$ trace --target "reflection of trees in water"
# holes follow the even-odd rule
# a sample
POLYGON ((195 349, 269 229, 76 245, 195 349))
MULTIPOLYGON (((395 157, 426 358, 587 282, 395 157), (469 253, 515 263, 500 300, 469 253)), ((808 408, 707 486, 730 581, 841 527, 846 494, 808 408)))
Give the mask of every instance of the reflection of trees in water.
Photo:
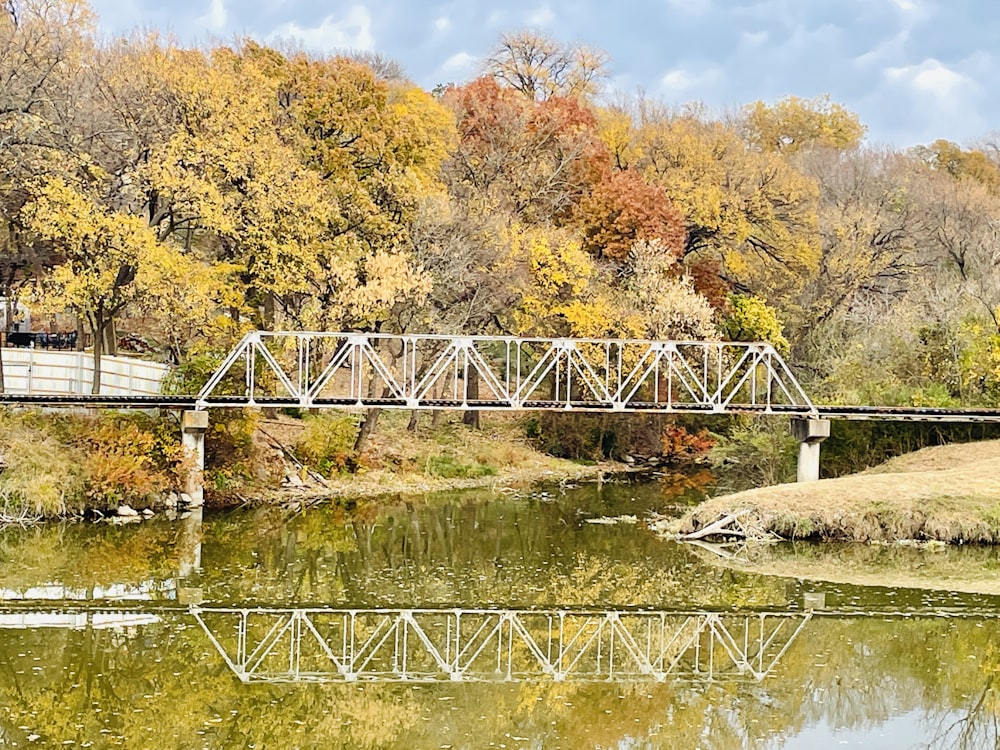
POLYGON ((179 565, 175 540, 179 527, 164 523, 147 523, 131 526, 120 526, 61 523, 23 529, 15 527, 0 529, 0 588, 20 589, 51 582, 58 582, 85 588, 119 582, 135 584, 153 579, 163 580, 175 574, 179 565))
POLYGON ((810 629, 785 656, 773 681, 766 684, 772 695, 796 708, 806 726, 822 723, 841 729, 863 729, 879 726, 893 717, 916 711, 923 712, 931 725, 940 725, 927 733, 934 747, 996 747, 996 721, 1000 711, 993 682, 997 664, 992 643, 1000 634, 1000 622, 994 619, 960 618, 871 618, 812 620, 810 629), (965 721, 954 722, 956 712, 967 711, 971 694, 992 696, 980 704, 971 744, 956 745, 957 731, 965 721))
POLYGON ((106 630, 72 630, 0 631, 0 739, 6 726, 19 743, 36 733, 38 745, 114 746, 170 748, 210 747, 217 748, 275 747, 370 748, 392 747, 396 737, 418 719, 420 703, 405 689, 383 693, 348 688, 339 690, 293 686, 243 686, 217 658, 200 629, 182 617, 123 633, 106 630))
MULTIPOLYGON (((51 744, 107 737, 138 747, 249 747, 411 748, 518 746, 507 735, 532 738, 533 747, 568 746, 581 748, 781 747, 782 740, 818 723, 861 730, 911 712, 924 712, 930 747, 990 748, 998 745, 1000 623, 989 620, 814 620, 783 657, 777 673, 760 684, 568 684, 389 686, 245 686, 232 676, 198 627, 175 620, 115 636, 107 631, 0 631, 0 739, 23 743, 32 731, 51 744)), ((575 509, 584 507, 587 515, 614 515, 620 507, 595 494, 582 498, 521 502, 461 496, 414 508, 363 506, 354 514, 332 507, 311 509, 290 523, 274 509, 228 515, 206 523, 202 577, 209 598, 269 602, 526 604, 665 604, 700 601, 736 605, 785 603, 785 582, 721 570, 631 526, 588 526, 575 509)), ((60 576, 76 581, 87 577, 171 575, 176 566, 175 526, 151 524, 123 529, 51 528, 0 534, 0 580, 34 584, 60 576)), ((905 566, 912 555, 861 549, 850 555, 895 554, 905 566)))
POLYGON ((997 681, 1000 674, 1000 660, 996 646, 991 641, 981 655, 980 669, 981 673, 981 686, 970 695, 964 706, 960 706, 951 714, 945 715, 934 723, 934 735, 927 748, 957 748, 961 750, 977 750, 990 747, 1000 747, 1000 692, 997 681))
MULTIPOLYGON (((211 599, 217 585, 222 601, 315 602, 364 606, 403 604, 510 605, 583 605, 610 606, 636 604, 675 606, 682 603, 751 604, 784 604, 785 584, 693 563, 687 552, 655 538, 637 526, 596 526, 585 523, 576 502, 514 501, 474 497, 471 501, 453 500, 422 508, 399 506, 372 515, 347 513, 336 508, 312 509, 289 524, 244 525, 239 529, 207 525, 204 557, 205 581, 211 599)), ((600 498, 592 498, 588 515, 604 515, 600 498)))
POLYGON ((776 674, 761 683, 715 683, 613 684, 543 683, 512 685, 444 684, 413 687, 402 685, 243 685, 227 670, 197 626, 173 615, 165 622, 125 632, 52 630, 0 632, 0 730, 20 743, 31 732, 50 744, 120 738, 126 746, 176 748, 205 745, 218 748, 269 747, 392 748, 485 747, 491 742, 523 747, 511 737, 529 737, 533 747, 628 748, 697 747, 725 750, 736 747, 780 748, 784 739, 818 723, 843 729, 876 727, 892 717, 922 710, 927 717, 931 748, 979 748, 996 746, 999 703, 995 680, 1000 667, 994 643, 1000 635, 1000 623, 991 620, 813 619, 782 660, 776 674))

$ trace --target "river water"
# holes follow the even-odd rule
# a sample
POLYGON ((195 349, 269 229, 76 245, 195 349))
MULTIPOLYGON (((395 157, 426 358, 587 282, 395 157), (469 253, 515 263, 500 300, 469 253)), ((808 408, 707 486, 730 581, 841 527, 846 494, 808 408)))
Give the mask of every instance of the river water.
MULTIPOLYGON (((442 494, 408 502, 316 507, 298 514, 276 510, 246 510, 123 526, 72 524, 0 532, 0 747, 176 748, 813 748, 997 747, 1000 710, 1000 602, 988 596, 897 588, 838 585, 748 573, 705 550, 658 539, 641 523, 650 511, 672 513, 702 497, 696 482, 677 477, 637 484, 589 485, 514 495, 482 491, 442 494)), ((983 569, 1000 567, 992 550, 909 551, 906 566, 921 566, 925 555, 983 569)))

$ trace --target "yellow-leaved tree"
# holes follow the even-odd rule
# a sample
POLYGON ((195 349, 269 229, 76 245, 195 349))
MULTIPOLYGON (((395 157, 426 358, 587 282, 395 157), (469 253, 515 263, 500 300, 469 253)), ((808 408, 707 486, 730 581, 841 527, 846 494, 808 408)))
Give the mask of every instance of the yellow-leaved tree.
POLYGON ((760 100, 743 108, 740 119, 743 135, 747 142, 763 151, 791 154, 808 147, 827 147, 839 150, 847 150, 859 146, 867 130, 857 115, 836 102, 832 102, 828 96, 806 99, 789 96, 769 106, 760 100))
POLYGON ((253 60, 245 60, 238 52, 222 46, 206 54, 169 48, 152 50, 149 64, 157 66, 176 111, 177 123, 167 139, 153 145, 135 171, 151 222, 160 236, 182 236, 187 246, 197 249, 215 262, 232 265, 232 282, 242 290, 241 304, 233 309, 237 318, 245 314, 258 326, 272 323, 274 300, 307 292, 311 279, 321 272, 318 260, 334 207, 323 199, 320 176, 300 162, 293 137, 278 121, 277 86, 253 60))
POLYGON ((155 233, 142 218, 108 209, 99 202, 81 185, 74 185, 57 176, 37 184, 32 190, 32 198, 20 212, 25 223, 41 242, 50 244, 59 262, 34 285, 33 304, 38 310, 58 312, 68 309, 87 319, 94 334, 94 374, 91 392, 99 394, 101 386, 101 364, 106 335, 117 317, 130 306, 143 305, 161 310, 176 307, 177 282, 183 279, 185 304, 210 304, 215 288, 213 269, 194 265, 172 244, 159 242, 155 233))
POLYGON ((322 237, 305 293, 281 299, 287 314, 301 325, 320 328, 377 327, 389 318, 396 305, 418 302, 429 290, 429 280, 415 260, 409 226, 423 200, 441 194, 440 166, 455 139, 452 114, 428 94, 403 81, 381 81, 369 65, 344 57, 317 60, 300 53, 287 58, 248 44, 243 57, 250 62, 266 58, 267 75, 276 87, 275 100, 298 160, 316 176, 315 197, 324 203, 322 237))
POLYGON ((517 279, 519 303, 513 310, 513 330, 522 335, 547 336, 560 336, 571 335, 575 319, 600 312, 592 306, 592 286, 598 275, 598 268, 592 256, 583 248, 579 238, 569 231, 530 226, 514 223, 504 233, 504 243, 508 249, 508 277, 517 279))
POLYGON ((778 153, 760 151, 745 142, 735 127, 709 119, 697 112, 672 113, 646 100, 600 111, 601 132, 618 170, 638 170, 651 184, 658 185, 684 217, 686 228, 684 254, 687 265, 716 262, 729 286, 764 296, 783 307, 793 307, 798 290, 815 274, 819 253, 817 214, 818 188, 814 181, 802 175, 778 153))

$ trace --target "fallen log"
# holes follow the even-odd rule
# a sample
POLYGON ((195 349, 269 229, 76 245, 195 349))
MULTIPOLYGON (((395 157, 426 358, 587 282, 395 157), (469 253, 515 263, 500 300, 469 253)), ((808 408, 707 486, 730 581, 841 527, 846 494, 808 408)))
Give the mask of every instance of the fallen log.
POLYGON ((693 541, 714 535, 746 538, 746 533, 742 528, 732 529, 726 528, 731 524, 739 520, 739 513, 731 513, 716 521, 696 531, 680 536, 681 541, 693 541))

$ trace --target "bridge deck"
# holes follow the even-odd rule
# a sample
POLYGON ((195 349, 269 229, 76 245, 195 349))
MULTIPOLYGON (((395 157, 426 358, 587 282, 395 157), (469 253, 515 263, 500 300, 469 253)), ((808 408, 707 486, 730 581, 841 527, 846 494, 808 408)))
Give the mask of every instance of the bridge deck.
MULTIPOLYGON (((873 420, 1000 423, 1000 409, 981 407, 950 408, 936 407, 816 405, 811 409, 799 405, 776 404, 769 405, 731 404, 721 410, 709 404, 675 403, 634 401, 624 404, 620 411, 629 412, 695 414, 735 413, 848 420, 873 420)), ((0 394, 0 405, 21 406, 129 409, 170 409, 271 407, 280 408, 298 408, 302 406, 297 400, 286 397, 258 397, 253 400, 247 397, 225 396, 202 398, 196 395, 143 395, 121 396, 78 394, 52 395, 0 394)), ((510 402, 482 399, 464 401, 453 399, 425 399, 414 405, 400 398, 341 398, 314 399, 308 408, 354 410, 378 407, 386 409, 512 411, 542 410, 571 411, 609 412, 615 410, 610 404, 581 401, 528 400, 513 406, 510 402)))

